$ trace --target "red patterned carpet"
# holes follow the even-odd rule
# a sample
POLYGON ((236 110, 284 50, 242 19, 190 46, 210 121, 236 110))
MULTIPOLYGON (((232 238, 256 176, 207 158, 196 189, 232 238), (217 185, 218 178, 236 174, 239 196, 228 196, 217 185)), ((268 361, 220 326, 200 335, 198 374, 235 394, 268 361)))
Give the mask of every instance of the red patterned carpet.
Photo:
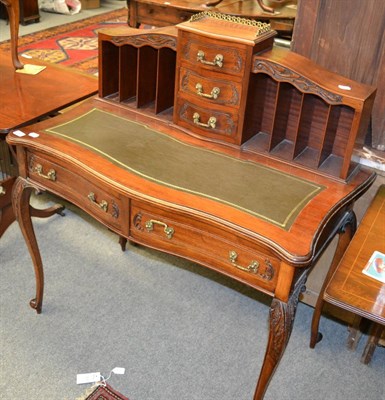
MULTIPOLYGON (((88 74, 95 74, 97 71, 97 60, 98 48, 97 34, 98 30, 127 24, 127 9, 124 8, 104 14, 52 28, 21 37, 19 39, 19 54, 53 63, 60 63, 61 65, 77 69, 88 74)), ((0 44, 0 49, 5 50, 10 50, 10 43, 7 41, 0 44)), ((21 59, 25 61, 23 57, 21 59)))

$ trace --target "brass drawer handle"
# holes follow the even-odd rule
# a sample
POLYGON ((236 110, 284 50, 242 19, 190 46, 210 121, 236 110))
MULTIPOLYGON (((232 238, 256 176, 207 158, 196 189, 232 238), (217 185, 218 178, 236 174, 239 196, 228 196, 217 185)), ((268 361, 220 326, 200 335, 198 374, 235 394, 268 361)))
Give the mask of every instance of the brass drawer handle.
POLYGON ((91 191, 88 195, 88 199, 95 205, 105 212, 107 212, 108 208, 108 202, 104 200, 102 200, 99 204, 96 200, 95 194, 92 192, 91 191))
POLYGON ((207 124, 200 122, 200 117, 199 113, 194 113, 193 117, 193 121, 196 125, 207 128, 215 129, 216 125, 216 118, 212 116, 209 118, 207 124))
POLYGON ((223 64, 224 58, 222 54, 217 54, 212 62, 210 61, 205 60, 205 53, 201 50, 199 50, 197 54, 197 61, 201 62, 203 64, 215 66, 222 68, 223 64))
POLYGON ((6 192, 5 188, 1 185, 0 186, 0 196, 4 196, 6 193, 6 192))
POLYGON ((145 223, 145 226, 148 232, 153 231, 154 227, 154 224, 156 224, 160 225, 164 227, 164 233, 165 233, 167 238, 170 239, 173 237, 174 232, 175 232, 173 228, 168 226, 168 225, 160 221, 151 219, 145 223))
POLYGON ((43 171, 43 167, 41 164, 37 164, 34 170, 39 176, 45 179, 53 181, 56 181, 56 172, 54 169, 50 169, 47 174, 44 174, 43 171))
POLYGON ((217 99, 220 93, 220 89, 217 87, 213 87, 210 94, 207 94, 203 92, 203 88, 202 84, 198 83, 197 82, 196 87, 197 93, 199 96, 211 99, 217 99))
POLYGON ((232 265, 237 268, 241 270, 246 272, 250 272, 256 274, 258 273, 259 263, 258 261, 252 260, 250 264, 246 267, 241 266, 236 263, 236 258, 237 260, 238 254, 233 250, 229 252, 229 259, 232 265))

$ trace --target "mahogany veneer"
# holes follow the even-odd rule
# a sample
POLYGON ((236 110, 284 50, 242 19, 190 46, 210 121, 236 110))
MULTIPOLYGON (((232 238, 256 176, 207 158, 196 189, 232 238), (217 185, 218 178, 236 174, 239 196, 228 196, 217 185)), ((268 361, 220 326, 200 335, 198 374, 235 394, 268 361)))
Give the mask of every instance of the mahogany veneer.
POLYGON ((220 14, 204 13, 179 26, 146 31, 124 28, 102 32, 99 36, 99 96, 54 119, 24 128, 25 136, 8 135, 7 142, 16 147, 20 173, 13 195, 13 206, 34 263, 36 282, 36 296, 30 304, 39 314, 42 309, 44 282, 43 267, 32 225, 29 198, 32 189, 48 190, 76 204, 121 237, 121 243, 128 240, 189 259, 229 276, 271 296, 269 337, 265 356, 253 400, 262 399, 290 337, 298 299, 309 272, 333 238, 340 236, 334 263, 338 263, 355 229, 354 203, 373 183, 376 175, 360 169, 350 162, 352 144, 358 131, 364 129, 375 89, 344 79, 321 69, 305 58, 272 48, 273 33, 267 26, 244 20, 230 21, 220 14), (40 134, 36 139, 28 134, 34 131, 40 134))

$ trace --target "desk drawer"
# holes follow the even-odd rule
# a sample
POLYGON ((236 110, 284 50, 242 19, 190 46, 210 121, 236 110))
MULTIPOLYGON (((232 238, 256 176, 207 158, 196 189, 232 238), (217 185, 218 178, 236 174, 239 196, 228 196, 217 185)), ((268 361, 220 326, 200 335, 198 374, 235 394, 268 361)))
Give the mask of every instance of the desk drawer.
POLYGON ((181 53, 181 62, 187 62, 193 70, 202 68, 212 71, 228 74, 242 76, 245 70, 246 49, 244 46, 232 44, 230 42, 210 39, 196 34, 184 32, 181 32, 179 37, 181 53))
POLYGON ((174 113, 175 122, 180 126, 186 128, 194 133, 207 138, 216 139, 230 143, 237 143, 238 125, 238 114, 235 112, 227 112, 216 109, 212 106, 204 108, 188 101, 181 94, 176 103, 176 107, 174 113))
POLYGON ((173 211, 165 210, 143 202, 132 201, 130 217, 130 238, 145 245, 193 260, 250 285, 257 288, 261 288, 267 292, 273 293, 276 285, 279 268, 279 260, 264 254, 244 245, 237 236, 225 231, 222 227, 211 226, 207 223, 196 221, 189 217, 173 211))
POLYGON ((207 77, 202 76, 194 71, 183 68, 181 68, 180 73, 179 91, 192 96, 190 97, 198 100, 202 100, 210 104, 235 107, 239 107, 240 103, 242 88, 241 83, 226 79, 221 78, 207 77))
POLYGON ((65 165, 60 165, 56 162, 51 161, 48 157, 37 154, 28 153, 28 174, 31 179, 51 192, 56 193, 60 196, 82 208, 88 213, 112 229, 121 233, 127 234, 129 228, 126 228, 128 216, 128 199, 126 202, 122 195, 109 186, 98 183, 94 183, 95 178, 77 168, 76 173, 71 171, 69 166, 65 165))
POLYGON ((175 25, 185 21, 191 18, 195 14, 187 10, 179 9, 181 8, 168 7, 166 1, 164 5, 156 4, 148 4, 136 1, 131 3, 131 9, 136 8, 133 13, 136 18, 136 22, 139 24, 143 24, 154 25, 157 27, 175 25))

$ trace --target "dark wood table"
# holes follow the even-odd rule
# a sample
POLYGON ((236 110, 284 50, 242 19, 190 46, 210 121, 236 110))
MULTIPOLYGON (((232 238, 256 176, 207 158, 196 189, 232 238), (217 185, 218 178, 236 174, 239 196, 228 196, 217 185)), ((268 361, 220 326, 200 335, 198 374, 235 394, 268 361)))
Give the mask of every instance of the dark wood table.
POLYGON ((287 1, 274 3, 274 12, 270 12, 263 9, 259 3, 264 7, 268 2, 263 3, 255 0, 250 0, 246 1, 240 0, 206 1, 197 0, 183 1, 178 0, 170 2, 166 2, 162 0, 127 0, 128 10, 128 19, 130 27, 137 27, 141 24, 153 25, 159 27, 177 24, 187 20, 193 15, 202 11, 211 10, 239 17, 255 19, 271 23, 273 29, 284 35, 290 36, 293 30, 296 13, 296 5, 294 1, 288 3, 287 1))
MULTIPOLYGON (((59 111, 92 95, 97 92, 97 79, 57 65, 44 63, 36 60, 28 60, 28 63, 36 65, 46 65, 45 69, 37 75, 29 75, 17 73, 14 66, 10 53, 6 52, 0 52, 0 141, 4 140, 6 135, 10 130, 15 129, 55 114, 59 111)), ((1 142, 0 163, 1 168, 0 183, 0 238, 9 225, 14 221, 14 217, 11 206, 11 191, 15 175, 16 165, 12 164, 12 157, 7 156, 4 142, 1 142)))
MULTIPOLYGON (((323 304, 327 302, 353 313, 362 318, 373 321, 369 338, 362 357, 364 364, 369 362, 383 330, 385 325, 385 284, 364 274, 362 271, 375 251, 385 254, 385 185, 381 185, 378 190, 347 250, 327 284, 315 311, 313 320, 311 341, 314 347, 316 342, 320 315, 323 304)), ((359 318, 352 328, 348 342, 348 346, 353 348, 357 345, 359 332, 359 318)))
POLYGON ((43 71, 36 75, 28 75, 15 72, 11 60, 11 55, 7 52, 0 52, 0 134, 6 134, 12 129, 17 128, 35 121, 42 117, 52 114, 57 111, 82 100, 96 93, 98 89, 98 82, 96 78, 54 64, 50 64, 35 60, 29 60, 24 62, 36 65, 45 65, 46 67, 43 71))

